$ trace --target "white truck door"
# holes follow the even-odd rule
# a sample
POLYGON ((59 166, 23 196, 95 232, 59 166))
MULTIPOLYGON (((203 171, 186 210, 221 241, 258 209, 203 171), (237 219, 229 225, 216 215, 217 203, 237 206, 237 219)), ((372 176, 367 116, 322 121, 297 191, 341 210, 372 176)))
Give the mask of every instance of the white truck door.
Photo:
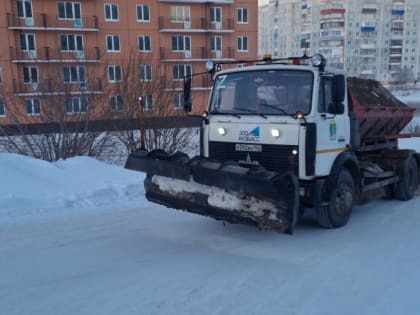
POLYGON ((334 161, 339 154, 346 150, 346 145, 350 142, 349 121, 347 102, 347 94, 345 97, 344 112, 341 114, 331 114, 332 110, 328 110, 332 103, 332 89, 333 83, 332 76, 322 76, 320 80, 317 116, 317 138, 315 174, 318 176, 328 175, 334 162, 334 161))

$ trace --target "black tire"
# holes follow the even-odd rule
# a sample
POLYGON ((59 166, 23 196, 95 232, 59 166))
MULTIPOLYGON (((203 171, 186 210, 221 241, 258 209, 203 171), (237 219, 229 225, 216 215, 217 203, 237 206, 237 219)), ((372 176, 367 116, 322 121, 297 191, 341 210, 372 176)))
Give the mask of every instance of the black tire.
POLYGON ((400 177, 400 181, 396 184, 394 192, 396 199, 404 201, 412 199, 415 193, 418 188, 419 182, 419 176, 418 165, 416 159, 411 155, 402 163, 398 167, 398 176, 400 177))
POLYGON ((331 186, 331 194, 329 202, 325 205, 317 207, 316 212, 318 223, 325 228, 336 228, 344 226, 348 221, 351 215, 353 205, 355 201, 355 187, 354 180, 350 172, 346 169, 341 169, 336 179, 331 186))

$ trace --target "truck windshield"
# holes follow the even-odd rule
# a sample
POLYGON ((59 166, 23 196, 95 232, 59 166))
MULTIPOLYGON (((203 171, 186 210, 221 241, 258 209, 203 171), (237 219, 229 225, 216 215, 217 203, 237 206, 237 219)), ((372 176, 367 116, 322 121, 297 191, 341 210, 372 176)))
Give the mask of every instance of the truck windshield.
POLYGON ((281 115, 294 115, 297 111, 301 111, 306 114, 310 112, 311 104, 313 81, 313 73, 309 71, 295 70, 259 70, 257 71, 242 71, 218 76, 215 81, 209 109, 211 113, 250 115, 254 114, 281 115))

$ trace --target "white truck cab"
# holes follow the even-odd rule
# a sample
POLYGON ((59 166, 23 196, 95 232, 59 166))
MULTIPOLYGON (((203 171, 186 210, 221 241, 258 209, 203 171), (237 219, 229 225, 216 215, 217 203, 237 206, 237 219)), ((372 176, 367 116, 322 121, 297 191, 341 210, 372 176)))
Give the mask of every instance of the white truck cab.
POLYGON ((329 175, 336 157, 350 145, 350 126, 344 76, 341 72, 328 72, 318 66, 304 65, 275 64, 273 63, 226 70, 215 73, 206 122, 203 126, 202 147, 204 156, 224 160, 234 160, 243 165, 260 165, 272 171, 282 171, 292 168, 300 180, 306 180, 329 175), (342 93, 339 105, 333 101, 334 88, 333 79, 342 76, 342 93))

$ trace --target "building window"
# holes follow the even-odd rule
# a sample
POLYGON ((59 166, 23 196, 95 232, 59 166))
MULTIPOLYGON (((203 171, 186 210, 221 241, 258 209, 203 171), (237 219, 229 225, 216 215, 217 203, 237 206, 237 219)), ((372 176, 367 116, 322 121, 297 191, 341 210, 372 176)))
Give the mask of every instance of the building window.
POLYGON ((171 6, 170 10, 171 18, 171 22, 176 23, 182 23, 185 21, 190 21, 190 7, 188 6, 171 6))
POLYGON ((0 84, 4 83, 3 82, 2 70, 0 66, 0 84))
POLYGON ((0 117, 5 117, 6 115, 6 111, 5 107, 6 107, 4 99, 0 98, 0 117))
POLYGON ((211 7, 210 10, 210 22, 212 23, 221 22, 222 8, 220 7, 211 7))
POLYGON ((24 68, 23 66, 23 76, 24 82, 25 84, 38 83, 38 71, 37 67, 29 67, 25 66, 24 68))
POLYGON ((35 35, 33 34, 20 34, 20 40, 21 50, 24 51, 35 51, 36 47, 35 48, 36 44, 35 35))
POLYGON ((237 41, 237 51, 242 52, 247 52, 248 50, 248 37, 246 36, 238 36, 237 41))
POLYGON ((222 43, 222 37, 220 36, 211 36, 211 51, 221 51, 222 43))
POLYGON ((27 115, 40 115, 41 109, 40 101, 39 98, 33 98, 29 99, 25 99, 25 103, 27 115))
POLYGON ((107 47, 107 51, 111 51, 118 52, 120 51, 120 39, 119 35, 107 35, 106 38, 107 47))
POLYGON ((17 9, 18 17, 21 18, 31 18, 33 17, 32 10, 32 1, 30 0, 17 0, 17 9))
POLYGON ((83 36, 81 35, 66 34, 64 35, 60 35, 61 49, 63 51, 80 51, 84 49, 83 40, 83 36))
POLYGON ((174 51, 178 51, 191 50, 191 37, 189 36, 172 36, 172 50, 174 51))
POLYGON ((121 82, 122 80, 122 73, 121 66, 115 65, 110 65, 112 66, 108 66, 108 78, 109 82, 121 82))
POLYGON ((66 100, 66 114, 70 114, 85 113, 87 112, 88 104, 87 98, 83 96, 78 96, 80 97, 67 97, 66 100))
POLYGON ((118 4, 112 3, 105 3, 105 20, 108 21, 118 21, 119 17, 118 12, 118 4))
POLYGON ((176 80, 180 80, 184 79, 185 76, 190 76, 192 71, 191 70, 191 65, 189 64, 177 64, 173 65, 173 79, 176 80))
POLYGON ((152 110, 153 108, 153 100, 152 95, 145 95, 144 98, 145 96, 144 103, 144 109, 147 110, 152 110))
POLYGON ((141 80, 144 81, 151 81, 152 79, 152 66, 150 65, 140 65, 139 70, 139 75, 141 80))
POLYGON ((121 95, 113 95, 115 96, 110 96, 109 103, 109 107, 111 112, 121 112, 123 109, 123 99, 121 95))
POLYGON ((64 82, 67 83, 78 83, 85 82, 85 75, 86 71, 85 67, 81 66, 66 66, 63 68, 64 76, 64 82))
POLYGON ((175 109, 179 109, 183 108, 183 94, 175 94, 173 99, 174 107, 175 109))
POLYGON ((139 36, 138 37, 138 47, 139 51, 151 51, 151 39, 149 35, 141 35, 139 36))
POLYGON ((137 11, 137 21, 140 22, 149 22, 150 20, 150 15, 149 6, 147 5, 141 4, 143 5, 137 5, 136 9, 137 11))
POLYGON ((238 8, 237 13, 237 23, 240 24, 247 24, 248 22, 248 9, 246 8, 238 8))
POLYGON ((78 2, 58 2, 58 17, 61 19, 80 19, 81 17, 81 4, 78 2))

